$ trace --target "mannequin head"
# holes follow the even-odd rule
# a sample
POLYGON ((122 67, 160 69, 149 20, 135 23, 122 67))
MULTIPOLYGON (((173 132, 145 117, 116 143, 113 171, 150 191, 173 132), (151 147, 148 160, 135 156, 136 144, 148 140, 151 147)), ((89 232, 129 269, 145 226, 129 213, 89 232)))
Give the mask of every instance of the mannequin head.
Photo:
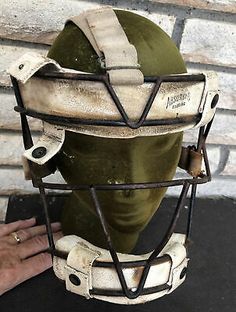
MULTIPOLYGON (((65 142, 61 151, 56 157, 57 166, 65 179, 70 184, 107 184, 163 181, 172 179, 178 163, 182 138, 182 133, 173 134, 150 137, 141 137, 125 139, 103 138, 67 132, 65 142)), ((122 252, 129 252, 134 246, 140 233, 144 228, 158 207, 165 193, 165 189, 161 188, 153 190, 119 191, 99 191, 98 197, 108 223, 112 239, 116 250, 122 252)), ((187 72, 183 60, 171 39, 156 25, 147 19, 131 12, 116 10, 115 12, 131 44, 136 47, 140 69, 145 76, 155 76, 187 72)), ((49 52, 48 56, 54 59, 63 67, 100 74, 105 71, 100 65, 96 54, 91 45, 81 30, 74 24, 69 22, 57 38, 49 52)), ((101 247, 107 247, 104 237, 89 194, 85 191, 75 191, 70 196, 65 205, 62 220, 63 229, 66 234, 76 234, 101 247)))

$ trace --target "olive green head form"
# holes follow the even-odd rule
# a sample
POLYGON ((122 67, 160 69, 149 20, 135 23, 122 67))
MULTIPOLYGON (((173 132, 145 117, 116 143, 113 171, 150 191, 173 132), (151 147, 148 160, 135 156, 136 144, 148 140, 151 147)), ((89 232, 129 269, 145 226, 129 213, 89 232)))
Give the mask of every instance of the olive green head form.
MULTIPOLYGON (((166 33, 159 27, 151 21, 144 17, 128 11, 118 10, 114 10, 117 17, 130 43, 134 45, 138 54, 138 63, 140 64, 142 73, 146 76, 153 76, 186 73, 186 68, 182 58, 177 48, 174 43, 166 33)), ((48 54, 49 57, 55 60, 63 67, 96 74, 104 73, 106 71, 101 66, 98 56, 90 43, 82 31, 72 22, 68 22, 63 29, 54 42, 48 54)))
MULTIPOLYGON (((104 138, 75 133, 67 131, 65 141, 61 151, 55 157, 56 165, 67 182, 73 184, 109 184, 150 182, 171 180, 175 173, 181 151, 182 133, 171 134, 148 137, 140 137, 125 139, 104 138)), ((115 249, 121 252, 130 252, 136 244, 140 233, 148 223, 160 204, 165 193, 166 189, 161 189, 126 191, 102 191, 97 194, 108 225, 115 249)), ((166 33, 150 20, 131 12, 120 10, 114 11, 130 43, 136 48, 140 69, 144 76, 154 76, 185 73, 186 69, 182 58, 175 45, 166 33)), ((97 54, 82 30, 72 22, 68 22, 53 44, 48 54, 49 57, 55 60, 63 67, 91 73, 100 74, 106 73, 97 54)), ((62 219, 63 231, 67 234, 76 234, 101 247, 107 248, 103 233, 90 196, 86 191, 74 191, 69 198, 64 208, 62 219)))

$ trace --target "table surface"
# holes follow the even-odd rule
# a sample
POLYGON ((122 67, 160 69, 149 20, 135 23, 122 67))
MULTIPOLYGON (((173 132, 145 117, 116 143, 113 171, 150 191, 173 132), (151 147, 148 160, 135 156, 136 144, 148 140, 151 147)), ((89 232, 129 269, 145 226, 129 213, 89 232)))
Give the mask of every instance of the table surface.
MULTIPOLYGON (((236 272, 235 268, 236 258, 236 250, 235 246, 236 236, 235 224, 236 216, 236 202, 230 199, 221 199, 217 200, 209 199, 197 199, 193 225, 192 244, 190 250, 190 259, 186 282, 173 293, 160 299, 143 305, 127 306, 116 305, 92 299, 88 300, 66 291, 63 282, 58 281, 51 269, 26 282, 0 297, 0 312, 31 312, 44 311, 48 312, 103 311, 125 312, 132 311, 139 312, 143 311, 188 312, 234 312, 236 305, 236 272)), ((160 239, 174 210, 176 203, 176 199, 168 198, 163 203, 161 207, 141 236, 136 253, 151 250, 160 239)), ((37 216, 39 224, 43 222, 42 206, 38 195, 31 195, 27 196, 10 196, 7 212, 6 223, 19 219, 37 216)), ((59 220, 65 196, 49 196, 48 200, 51 217, 53 221, 59 220)), ((181 221, 179 226, 183 228, 188 209, 187 204, 183 210, 181 221)))

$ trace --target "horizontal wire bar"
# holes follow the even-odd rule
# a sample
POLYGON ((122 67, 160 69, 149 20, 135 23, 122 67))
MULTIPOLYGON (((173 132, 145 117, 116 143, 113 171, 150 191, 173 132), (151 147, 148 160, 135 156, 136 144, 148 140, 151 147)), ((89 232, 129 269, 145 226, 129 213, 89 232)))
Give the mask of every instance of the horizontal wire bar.
POLYGON ((209 177, 205 175, 204 174, 202 178, 195 178, 181 179, 169 181, 159 182, 136 183, 120 184, 109 184, 79 185, 65 184, 61 184, 45 182, 40 182, 36 180, 33 180, 33 183, 34 187, 44 186, 47 189, 70 190, 89 190, 93 188, 97 190, 127 190, 146 189, 150 189, 162 187, 166 187, 179 186, 183 185, 187 180, 189 184, 201 184, 206 183, 209 181, 209 177))
MULTIPOLYGON (((123 127, 127 126, 127 122, 120 120, 114 120, 92 119, 83 119, 72 117, 65 117, 54 115, 49 115, 44 113, 40 113, 32 110, 28 110, 19 106, 15 106, 14 108, 16 112, 32 117, 52 123, 58 125, 66 125, 70 124, 71 127, 78 125, 76 124, 82 125, 101 126, 123 127)), ((133 125, 137 128, 147 126, 165 126, 198 123, 202 117, 200 113, 193 116, 181 117, 161 119, 144 120, 141 124, 133 125)), ((132 121, 129 125, 132 126, 132 121)))
MULTIPOLYGON (((95 81, 99 81, 103 82, 105 81, 109 81, 109 77, 108 74, 99 75, 93 74, 78 73, 66 72, 56 72, 58 71, 45 72, 39 71, 39 72, 35 74, 35 76, 44 79, 51 79, 49 78, 58 79, 79 80, 95 81)), ((156 82, 156 80, 160 80, 162 82, 189 82, 187 81, 195 82, 199 81, 200 82, 205 81, 205 77, 204 74, 178 74, 176 75, 172 74, 174 75, 158 76, 144 76, 144 82, 148 83, 149 82, 156 82)))

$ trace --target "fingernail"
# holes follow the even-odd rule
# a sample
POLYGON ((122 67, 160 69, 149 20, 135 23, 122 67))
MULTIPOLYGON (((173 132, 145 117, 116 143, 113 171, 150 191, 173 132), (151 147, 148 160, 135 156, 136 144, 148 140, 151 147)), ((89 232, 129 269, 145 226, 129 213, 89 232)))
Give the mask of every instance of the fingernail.
POLYGON ((59 222, 55 222, 51 224, 53 229, 61 229, 61 223, 59 222))
POLYGON ((36 218, 35 217, 31 217, 31 218, 24 220, 28 222, 32 221, 36 221, 36 218))

